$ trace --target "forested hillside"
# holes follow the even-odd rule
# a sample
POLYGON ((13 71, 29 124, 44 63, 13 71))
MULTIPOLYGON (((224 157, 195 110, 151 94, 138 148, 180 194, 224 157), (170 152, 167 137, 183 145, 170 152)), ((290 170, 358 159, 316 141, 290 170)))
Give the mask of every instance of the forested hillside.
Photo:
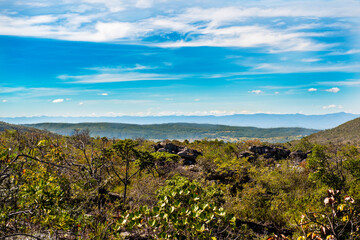
POLYGON ((348 143, 353 144, 360 146, 360 117, 355 119, 347 122, 337 127, 330 129, 318 132, 313 134, 308 137, 309 140, 317 143, 326 144, 332 143, 335 144, 344 144, 348 143))
POLYGON ((4 132, 6 130, 17 130, 23 132, 42 132, 42 131, 35 128, 28 127, 20 125, 5 123, 7 122, 1 122, 0 120, 0 132, 4 132))
POLYGON ((257 138, 263 141, 274 142, 285 142, 300 138, 318 131, 313 129, 295 128, 268 128, 240 127, 220 125, 202 124, 180 123, 158 124, 144 125, 113 123, 80 123, 76 124, 62 123, 42 123, 38 124, 30 124, 25 126, 48 130, 55 133, 66 135, 71 135, 74 129, 81 129, 79 130, 89 129, 91 136, 96 136, 112 138, 118 138, 122 139, 129 138, 133 139, 138 138, 142 138, 155 140, 170 139, 187 140, 204 139, 202 138, 216 139, 235 142, 235 141, 251 139, 257 138))

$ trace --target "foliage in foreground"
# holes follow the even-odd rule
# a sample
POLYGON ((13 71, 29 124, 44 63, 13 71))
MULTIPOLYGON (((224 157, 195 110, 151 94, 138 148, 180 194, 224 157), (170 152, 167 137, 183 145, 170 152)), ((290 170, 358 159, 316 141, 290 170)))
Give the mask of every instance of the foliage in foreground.
POLYGON ((124 228, 128 231, 136 232, 136 235, 151 239, 231 239, 235 238, 236 219, 233 214, 227 214, 223 208, 219 207, 222 200, 223 193, 213 185, 203 188, 199 182, 191 181, 183 177, 176 177, 166 182, 166 185, 159 190, 157 195, 158 201, 154 207, 150 208, 146 206, 140 207, 138 210, 125 213, 125 217, 119 219, 119 226, 118 231, 124 228))
POLYGON ((251 146, 265 144, 258 141, 231 143, 205 140, 190 142, 172 142, 202 152, 204 156, 198 157, 196 166, 183 166, 178 155, 162 152, 154 152, 154 142, 143 140, 124 140, 90 137, 88 131, 75 131, 70 138, 39 133, 25 133, 17 131, 6 131, 0 135, 0 236, 10 236, 16 234, 28 234, 44 239, 48 236, 57 239, 243 239, 359 239, 360 167, 360 151, 356 146, 312 145, 305 139, 294 145, 283 145, 294 150, 312 151, 307 160, 299 163, 291 159, 276 160, 259 156, 255 160, 239 156, 251 146), (328 195, 327 189, 335 190, 328 195))

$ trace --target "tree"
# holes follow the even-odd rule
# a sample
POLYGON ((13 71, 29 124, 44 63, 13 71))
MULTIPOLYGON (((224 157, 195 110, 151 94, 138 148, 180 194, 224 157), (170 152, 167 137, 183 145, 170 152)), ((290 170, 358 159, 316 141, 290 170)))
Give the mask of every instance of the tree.
POLYGON ((331 188, 338 189, 340 190, 344 188, 346 180, 346 178, 343 171, 344 171, 342 161, 342 159, 331 158, 326 152, 326 147, 321 145, 315 145, 312 150, 312 154, 310 156, 307 160, 308 167, 313 171, 309 176, 311 180, 318 181, 326 185, 331 188))
POLYGON ((149 169, 154 166, 154 159, 152 155, 148 152, 144 151, 140 151, 135 148, 138 144, 136 141, 128 139, 124 140, 120 140, 116 142, 113 146, 115 152, 119 158, 120 165, 124 165, 125 169, 125 173, 122 175, 119 170, 118 172, 112 164, 112 169, 118 178, 124 186, 123 195, 123 203, 126 204, 127 193, 127 189, 130 184, 130 180, 135 176, 145 169, 149 169))

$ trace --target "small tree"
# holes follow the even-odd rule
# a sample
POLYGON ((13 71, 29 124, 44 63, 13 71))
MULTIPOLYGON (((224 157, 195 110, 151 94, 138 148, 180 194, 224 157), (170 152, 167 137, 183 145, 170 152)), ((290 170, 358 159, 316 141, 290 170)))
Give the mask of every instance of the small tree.
POLYGON ((125 139, 127 140, 122 140, 118 141, 113 145, 113 149, 119 158, 121 165, 125 167, 125 173, 123 174, 116 170, 112 164, 112 169, 117 177, 122 182, 124 186, 123 197, 123 202, 126 203, 127 193, 127 189, 130 184, 131 179, 142 171, 146 169, 150 169, 154 164, 154 160, 153 156, 149 153, 145 151, 140 151, 135 148, 138 144, 137 142, 129 139, 125 139))
POLYGON ((313 171, 309 176, 311 180, 318 181, 326 185, 331 188, 339 189, 340 190, 344 188, 346 180, 344 173, 343 175, 343 170, 342 159, 331 158, 326 152, 326 147, 321 145, 315 145, 312 150, 312 154, 310 156, 307 160, 307 166, 313 171))

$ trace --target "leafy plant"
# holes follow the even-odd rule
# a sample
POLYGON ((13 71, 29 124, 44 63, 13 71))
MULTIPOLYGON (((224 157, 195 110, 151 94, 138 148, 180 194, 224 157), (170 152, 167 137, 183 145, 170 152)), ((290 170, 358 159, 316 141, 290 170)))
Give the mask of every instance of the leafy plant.
POLYGON ((167 181, 166 185, 158 191, 158 202, 156 206, 152 208, 144 206, 135 211, 125 213, 125 215, 118 220, 118 232, 129 231, 134 235, 137 236, 143 235, 151 239, 226 239, 232 235, 236 225, 236 218, 232 215, 227 214, 220 204, 223 193, 214 186, 202 187, 200 183, 195 181, 191 181, 182 177, 176 177, 167 181))
POLYGON ((325 211, 317 211, 307 212, 303 215, 298 223, 298 225, 301 230, 303 235, 298 238, 298 240, 313 239, 341 240, 350 239, 360 239, 360 213, 358 207, 356 206, 353 198, 349 196, 340 196, 340 191, 328 190, 328 196, 323 200, 326 207, 325 211))

